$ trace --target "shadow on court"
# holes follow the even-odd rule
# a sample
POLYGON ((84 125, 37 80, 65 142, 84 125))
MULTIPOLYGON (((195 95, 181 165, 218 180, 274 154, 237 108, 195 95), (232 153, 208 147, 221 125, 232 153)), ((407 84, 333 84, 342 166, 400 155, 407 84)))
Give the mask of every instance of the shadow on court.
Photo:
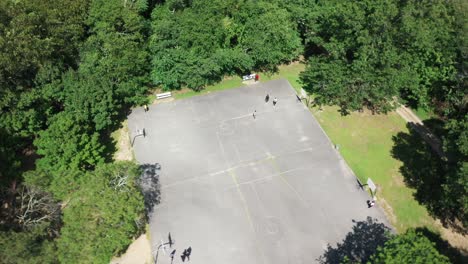
POLYGON ((155 205, 159 204, 160 202, 161 193, 159 179, 159 172, 161 168, 159 164, 155 163, 156 164, 144 164, 140 166, 142 173, 140 177, 139 182, 144 199, 146 213, 148 218, 154 210, 155 205))
POLYGON ((369 259, 376 251, 379 246, 383 246, 385 242, 389 239, 390 228, 374 219, 369 217, 364 221, 357 221, 353 220, 354 224, 352 231, 347 234, 345 238, 341 243, 337 243, 336 247, 328 246, 324 254, 317 259, 318 262, 324 264, 336 264, 345 262, 345 257, 349 261, 346 263, 366 263, 369 259))

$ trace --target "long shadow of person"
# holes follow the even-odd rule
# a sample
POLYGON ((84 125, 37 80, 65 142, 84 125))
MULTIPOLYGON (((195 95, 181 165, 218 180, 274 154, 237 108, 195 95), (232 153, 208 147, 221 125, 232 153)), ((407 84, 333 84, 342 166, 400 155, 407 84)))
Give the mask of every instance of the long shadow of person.
POLYGON ((176 253, 176 249, 175 249, 170 253, 171 263, 172 264, 176 253))
POLYGON ((186 256, 188 260, 190 260, 190 256, 192 251, 192 249, 193 248, 189 247, 186 252, 187 253, 186 256))
POLYGON ((185 260, 187 257, 187 249, 185 249, 182 254, 181 256, 182 262, 185 262, 185 260))

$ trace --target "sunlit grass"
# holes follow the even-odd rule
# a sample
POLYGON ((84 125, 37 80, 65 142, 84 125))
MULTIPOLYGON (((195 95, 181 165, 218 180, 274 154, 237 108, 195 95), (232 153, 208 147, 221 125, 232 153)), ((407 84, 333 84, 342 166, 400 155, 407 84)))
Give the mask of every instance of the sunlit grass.
MULTIPOLYGON (((181 99, 199 95, 207 94, 207 93, 229 89, 237 88, 246 85, 242 83, 242 78, 239 76, 230 76, 232 77, 227 77, 222 81, 213 85, 208 86, 203 89, 199 91, 195 91, 187 88, 176 91, 173 91, 173 97, 176 99, 181 99)), ((299 92, 301 88, 299 81, 299 73, 305 69, 305 65, 301 63, 296 62, 288 65, 282 65, 278 67, 278 72, 274 73, 259 73, 261 82, 264 81, 274 80, 284 78, 288 80, 296 91, 299 92)))
POLYGON ((174 98, 177 99, 181 99, 199 95, 206 94, 212 92, 218 91, 235 88, 243 86, 241 77, 237 76, 231 76, 233 77, 228 77, 226 78, 222 81, 216 84, 209 86, 208 86, 200 91, 196 91, 189 89, 181 89, 183 90, 173 92, 174 94, 174 98))
POLYGON ((432 112, 428 110, 421 108, 415 108, 417 109, 412 108, 411 109, 422 121, 427 120, 433 117, 434 116, 432 112))
POLYGON ((401 132, 408 133, 405 121, 397 114, 393 112, 386 115, 373 115, 368 112, 358 113, 354 112, 347 116, 341 116, 337 107, 323 107, 323 111, 313 110, 314 115, 334 144, 340 145, 339 151, 361 182, 365 183, 370 177, 378 186, 377 196, 381 205, 386 211, 388 218, 398 231, 403 231, 411 227, 427 226, 432 229, 432 220, 425 207, 419 204, 413 197, 414 190, 407 187, 399 170, 402 164, 399 160, 392 157, 391 151, 394 144, 392 137, 401 132))
POLYGON ((265 73, 267 74, 262 74, 260 77, 261 81, 265 81, 274 80, 282 78, 284 78, 288 80, 293 88, 295 89, 297 93, 299 93, 302 87, 299 81, 299 73, 303 71, 305 68, 305 64, 297 62, 286 65, 282 65, 278 67, 279 71, 277 73, 271 74, 265 73))

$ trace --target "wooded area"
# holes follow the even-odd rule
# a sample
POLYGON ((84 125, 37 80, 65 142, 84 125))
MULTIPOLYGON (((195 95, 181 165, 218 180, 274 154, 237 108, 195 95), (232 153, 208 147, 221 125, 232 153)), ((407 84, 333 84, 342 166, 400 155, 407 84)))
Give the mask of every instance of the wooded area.
MULTIPOLYGON (((142 170, 132 163, 112 161, 112 155, 115 149, 110 135, 126 117, 130 107, 146 103, 148 93, 156 87, 171 90, 187 87, 196 90, 220 81, 226 76, 241 75, 255 71, 274 72, 279 65, 304 58, 308 68, 300 75, 304 89, 314 96, 314 103, 318 105, 338 105, 343 114, 368 108, 375 113, 385 113, 394 109, 401 103, 433 112, 435 117, 428 124, 441 139, 447 159, 434 159, 434 166, 425 172, 438 175, 428 188, 437 196, 437 201, 420 200, 434 216, 466 233, 468 222, 468 91, 467 78, 468 5, 466 1, 416 0, 307 1, 301 0, 100 0, 0 0, 0 248, 0 259, 6 263, 106 263, 113 256, 123 251, 134 236, 143 231, 145 222, 143 197, 138 188, 137 179, 142 170)), ((415 239, 416 233, 410 233, 391 240, 372 260, 379 263, 404 259, 397 251, 406 250, 413 255, 411 246, 398 246, 415 239)), ((432 246, 421 239, 420 251, 432 246)), ((416 258, 439 257, 437 252, 416 258)), ((422 180, 415 178, 413 185, 422 180)))

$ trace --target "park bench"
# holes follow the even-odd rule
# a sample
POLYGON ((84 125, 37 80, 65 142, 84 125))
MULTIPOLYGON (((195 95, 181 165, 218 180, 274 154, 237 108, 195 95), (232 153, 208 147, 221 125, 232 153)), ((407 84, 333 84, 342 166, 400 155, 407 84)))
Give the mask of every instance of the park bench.
POLYGON ((254 72, 253 74, 247 75, 246 75, 242 77, 243 81, 246 81, 255 79, 256 75, 254 72))
POLYGON ((172 96, 171 92, 166 92, 164 93, 156 94, 156 98, 159 99, 167 98, 172 96))

